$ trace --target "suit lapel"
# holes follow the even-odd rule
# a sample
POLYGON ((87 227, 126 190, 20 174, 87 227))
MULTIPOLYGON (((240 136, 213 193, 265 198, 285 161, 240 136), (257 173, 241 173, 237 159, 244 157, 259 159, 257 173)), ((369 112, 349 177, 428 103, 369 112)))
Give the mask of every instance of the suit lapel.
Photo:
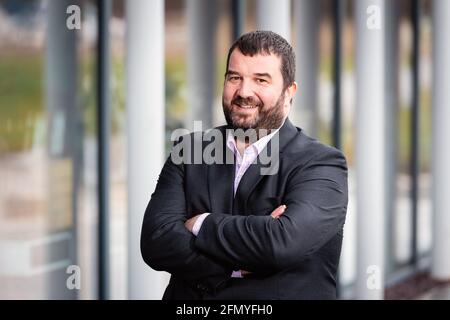
POLYGON ((234 213, 244 214, 247 208, 247 200, 254 189, 264 176, 261 170, 268 166, 261 163, 260 155, 263 154, 271 155, 271 161, 270 166, 279 169, 280 160, 284 149, 288 144, 288 143, 298 132, 296 127, 287 118, 286 121, 277 133, 269 142, 259 155, 255 164, 251 164, 241 179, 237 189, 234 201, 235 201, 233 208, 234 213), (279 152, 278 156, 271 154, 272 141, 277 141, 277 137, 279 142, 279 152))
POLYGON ((222 143, 221 143, 223 159, 224 164, 213 164, 207 165, 208 179, 208 187, 212 214, 213 212, 221 213, 232 213, 234 180, 235 174, 235 168, 234 161, 231 163, 227 163, 226 156, 234 160, 233 152, 230 149, 226 147, 226 136, 225 131, 226 127, 221 127, 220 129, 222 133, 223 139, 222 143))
MULTIPOLYGON (((244 214, 246 211, 248 198, 254 189, 264 176, 260 171, 267 166, 262 163, 259 155, 255 164, 251 164, 241 179, 235 197, 233 193, 235 173, 235 167, 234 163, 228 163, 224 160, 224 164, 215 164, 207 165, 208 187, 212 212, 236 214, 244 214)), ((277 134, 279 141, 279 157, 273 156, 271 166, 278 167, 284 150, 288 144, 298 133, 298 129, 291 123, 289 119, 286 119, 285 123, 280 129, 277 134)), ((220 128, 223 138, 222 145, 223 159, 226 159, 225 155, 234 159, 233 153, 226 145, 226 129, 229 128, 225 126, 220 128)), ((271 143, 274 141, 275 135, 261 153, 270 154, 271 143), (267 148, 269 148, 269 153, 265 153, 267 148)))

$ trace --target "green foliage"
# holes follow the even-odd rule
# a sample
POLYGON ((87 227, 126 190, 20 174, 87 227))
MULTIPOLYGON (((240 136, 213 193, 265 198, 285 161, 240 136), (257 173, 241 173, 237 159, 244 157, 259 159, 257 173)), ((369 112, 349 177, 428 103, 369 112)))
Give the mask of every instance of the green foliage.
POLYGON ((36 56, 2 56, 0 59, 0 152, 24 150, 31 147, 33 140, 35 125, 43 115, 43 74, 41 58, 36 56))

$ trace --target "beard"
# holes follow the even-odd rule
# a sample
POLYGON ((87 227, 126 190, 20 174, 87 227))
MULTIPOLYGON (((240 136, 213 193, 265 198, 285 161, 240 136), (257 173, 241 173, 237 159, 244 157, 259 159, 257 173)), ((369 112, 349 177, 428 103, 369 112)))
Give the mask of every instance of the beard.
POLYGON ((227 124, 234 129, 243 129, 244 131, 248 129, 256 129, 254 130, 265 129, 269 130, 278 128, 282 125, 285 116, 283 111, 284 107, 283 103, 284 101, 285 91, 282 91, 274 106, 265 106, 262 102, 258 101, 251 97, 249 98, 243 98, 239 96, 233 99, 228 106, 222 99, 223 111, 227 124), (246 106, 255 108, 255 111, 250 114, 243 114, 236 110, 237 106, 246 106))

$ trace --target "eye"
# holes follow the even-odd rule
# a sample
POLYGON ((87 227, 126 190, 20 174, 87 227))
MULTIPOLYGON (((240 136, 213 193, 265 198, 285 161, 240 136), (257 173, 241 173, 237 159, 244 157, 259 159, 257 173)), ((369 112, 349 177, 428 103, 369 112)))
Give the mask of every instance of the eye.
POLYGON ((268 81, 264 79, 260 78, 257 78, 256 81, 257 82, 261 84, 265 84, 269 82, 268 81))
POLYGON ((233 81, 234 82, 239 80, 240 78, 239 76, 235 75, 230 75, 232 76, 228 76, 228 80, 231 81, 233 81))

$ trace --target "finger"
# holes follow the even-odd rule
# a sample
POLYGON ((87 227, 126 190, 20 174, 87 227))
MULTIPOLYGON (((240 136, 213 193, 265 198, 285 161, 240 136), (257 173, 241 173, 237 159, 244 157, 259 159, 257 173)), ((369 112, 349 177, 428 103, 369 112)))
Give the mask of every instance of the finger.
POLYGON ((274 215, 275 214, 279 214, 282 213, 285 209, 285 205, 280 205, 280 206, 273 210, 274 215))
POLYGON ((284 212, 284 208, 283 207, 279 207, 275 209, 271 214, 271 215, 273 218, 277 218, 284 212))
POLYGON ((278 207, 271 213, 271 215, 273 218, 277 218, 283 214, 286 208, 286 206, 284 205, 282 205, 278 207))

